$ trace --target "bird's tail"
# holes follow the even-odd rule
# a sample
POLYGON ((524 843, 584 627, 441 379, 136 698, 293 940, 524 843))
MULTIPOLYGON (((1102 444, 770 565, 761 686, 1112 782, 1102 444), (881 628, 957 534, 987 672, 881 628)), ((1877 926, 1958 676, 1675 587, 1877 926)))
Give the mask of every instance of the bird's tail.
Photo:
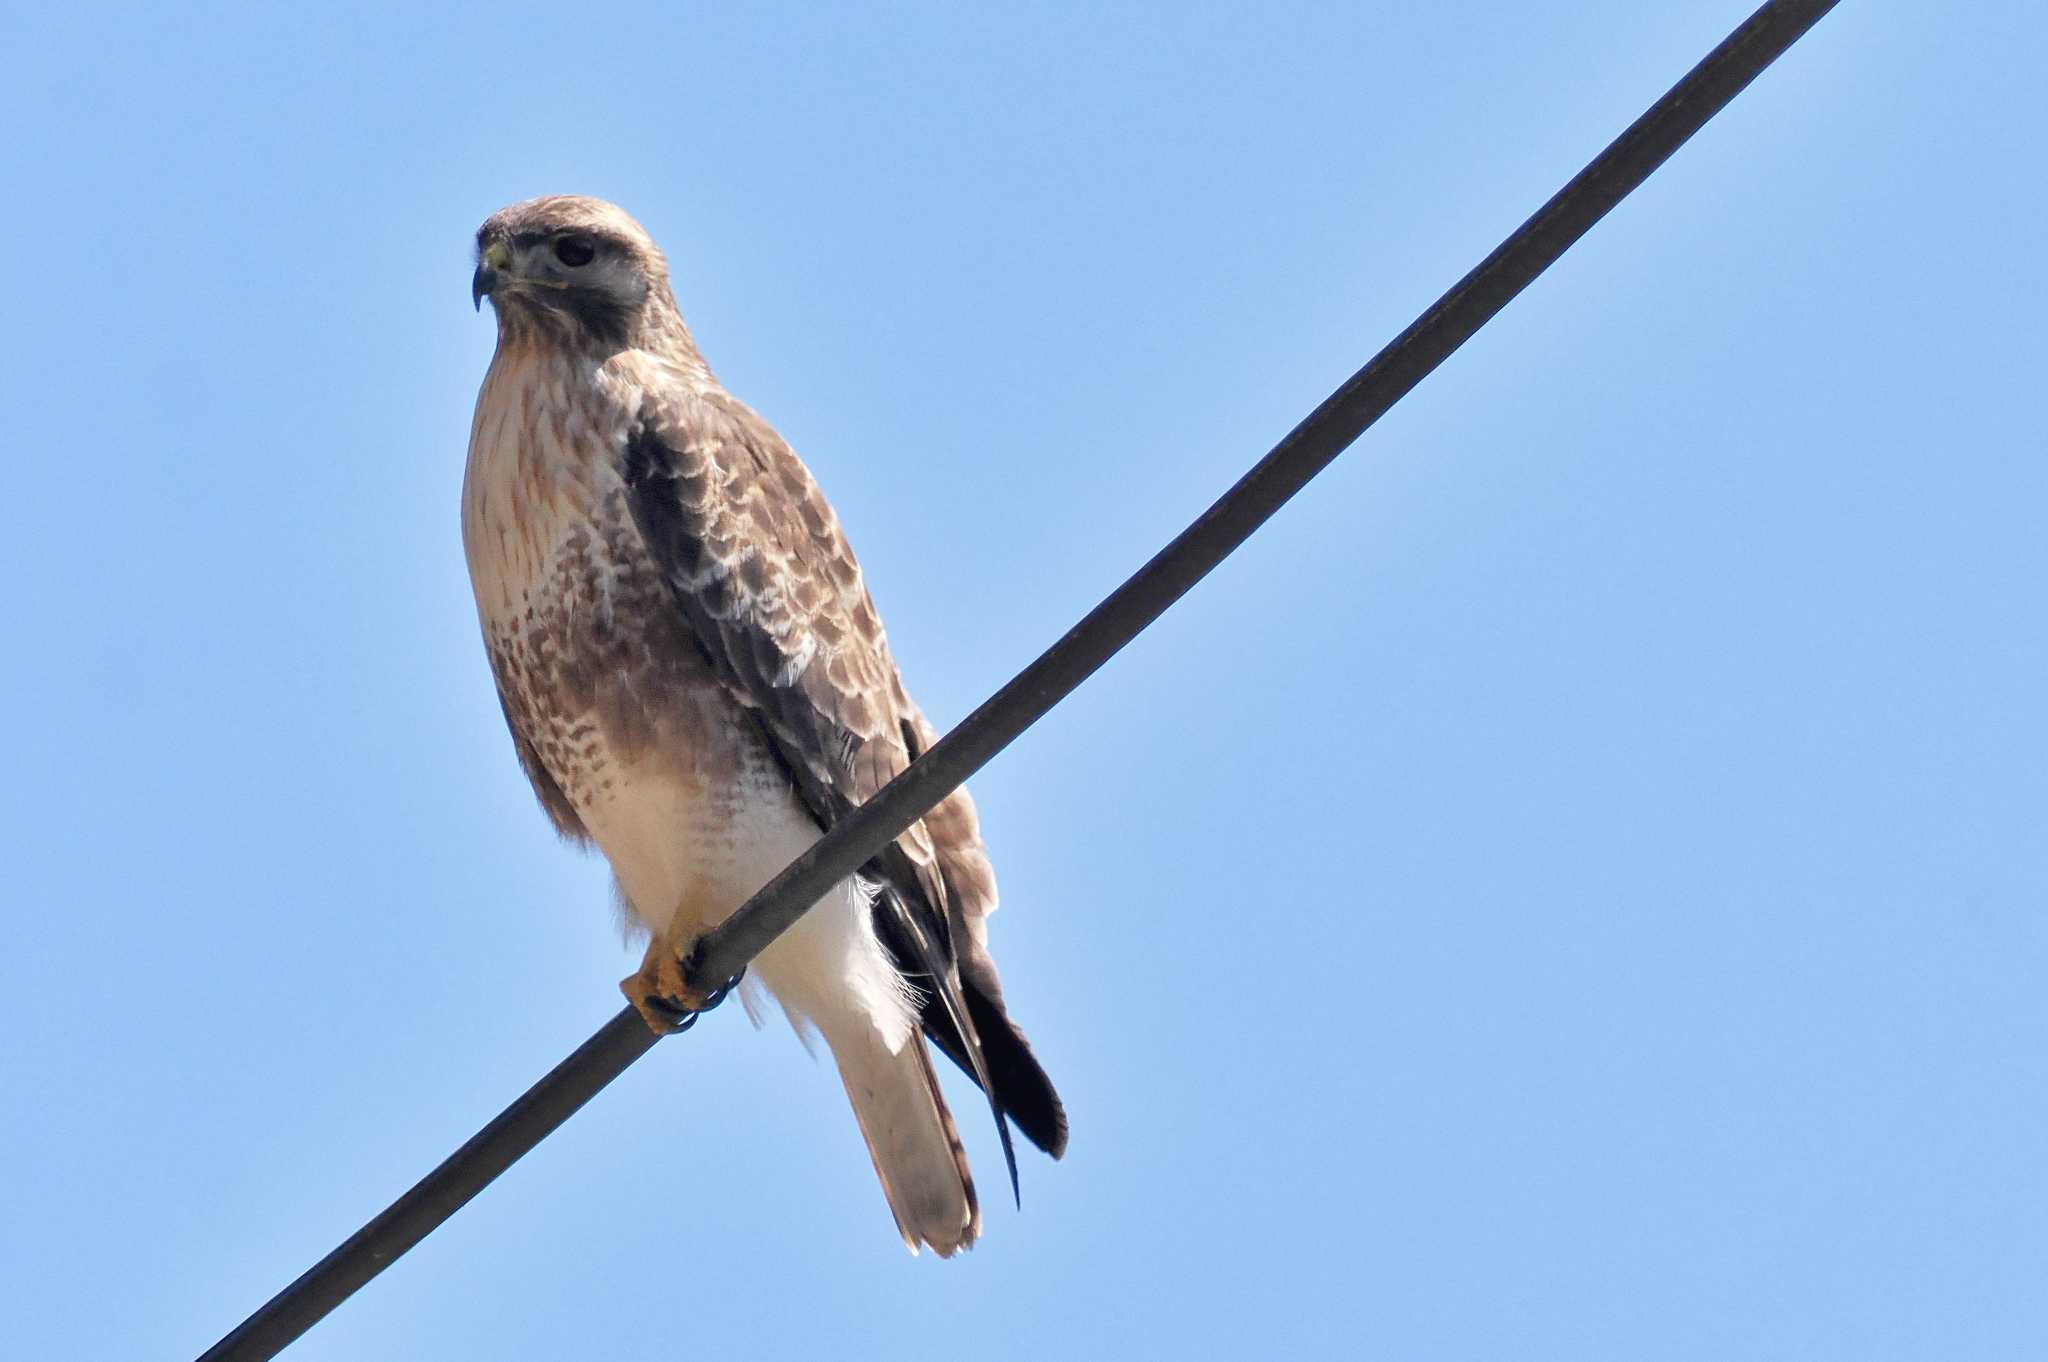
POLYGON ((974 1243, 982 1227, 972 1178, 958 1132, 940 1090, 923 1038, 913 1029, 892 1054, 873 1025, 857 1023, 827 1037, 901 1236, 914 1254, 923 1243, 945 1258, 974 1243))

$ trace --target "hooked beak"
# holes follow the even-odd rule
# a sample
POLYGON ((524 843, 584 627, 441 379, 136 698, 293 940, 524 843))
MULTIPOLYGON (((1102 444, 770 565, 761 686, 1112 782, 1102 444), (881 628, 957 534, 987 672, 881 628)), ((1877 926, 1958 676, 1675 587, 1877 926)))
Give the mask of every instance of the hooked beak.
POLYGON ((503 241, 493 241, 484 247, 478 264, 472 278, 472 298, 474 307, 480 312, 482 298, 495 292, 501 280, 501 272, 511 264, 511 253, 503 241))

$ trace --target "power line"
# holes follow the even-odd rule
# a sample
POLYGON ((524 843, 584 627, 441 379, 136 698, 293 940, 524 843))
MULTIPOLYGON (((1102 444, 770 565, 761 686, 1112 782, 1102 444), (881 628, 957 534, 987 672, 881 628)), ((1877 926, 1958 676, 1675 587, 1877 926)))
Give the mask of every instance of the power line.
MULTIPOLYGON (((1507 239, 1317 408, 1202 516, 967 719, 793 862, 701 943, 693 967, 695 984, 731 978, 837 883, 855 871, 1082 683, 1207 574, 1400 399, 1475 333, 1828 12, 1838 0, 1772 0, 1761 7, 1507 239)), ((654 1045, 657 1038, 628 1007, 428 1175, 201 1356, 198 1362, 261 1362, 274 1356, 460 1208, 654 1045)))

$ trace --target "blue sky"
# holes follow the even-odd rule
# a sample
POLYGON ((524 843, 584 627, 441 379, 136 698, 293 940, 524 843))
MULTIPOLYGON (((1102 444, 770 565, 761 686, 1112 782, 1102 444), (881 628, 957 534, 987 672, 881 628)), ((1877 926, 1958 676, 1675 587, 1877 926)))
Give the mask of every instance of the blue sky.
MULTIPOLYGON (((984 1245, 953 1264, 903 1255, 831 1071, 733 1010, 664 1045, 440 1232, 294 1347, 290 1358, 822 1357, 2021 1358, 2048 1338, 2048 925, 2043 374, 2040 148, 2048 15, 2018 0, 1958 12, 1851 0, 1189 599, 975 781, 1007 906, 993 927, 1011 996, 1073 1114, 1069 1158, 1025 1157, 1022 1213, 993 1197, 984 1245)), ((489 686, 456 532, 461 455, 492 328, 468 309, 470 232, 507 200, 569 190, 621 201, 666 245, 683 306, 715 368, 805 454, 849 525, 913 688, 941 724, 955 721, 1139 563, 1745 16, 1748 3, 1170 8, 497 7, 488 10, 18 7, 0 18, 9 326, 0 327, 0 582, 16 660, 2 671, 11 944, 0 956, 1 1317, 20 1357, 193 1356, 432 1165, 611 1014, 635 956, 613 930, 604 866, 556 844, 522 783, 489 686)), ((994 1139, 953 1086, 985 1188, 1000 1182, 994 1139)))

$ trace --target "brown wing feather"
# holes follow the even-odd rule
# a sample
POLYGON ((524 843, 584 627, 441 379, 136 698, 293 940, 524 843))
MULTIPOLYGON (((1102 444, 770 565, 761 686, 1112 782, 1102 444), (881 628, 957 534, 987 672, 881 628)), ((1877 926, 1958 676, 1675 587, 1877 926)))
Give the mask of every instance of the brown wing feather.
MULTIPOLYGON (((690 626, 728 691, 758 717, 822 825, 830 826, 898 774, 910 761, 895 700, 896 669, 856 560, 821 492, 789 447, 754 412, 721 393, 691 393, 650 404, 626 444, 623 470, 636 522, 690 626)), ((945 894, 929 832, 918 823, 896 842, 912 867, 897 887, 943 912, 945 894)))
MULTIPOLYGON (((624 445, 622 470, 634 518, 694 635, 727 690, 755 716, 820 825, 828 828, 898 774, 911 760, 900 679, 856 560, 822 492, 786 443, 749 408, 720 392, 689 390, 650 399, 624 445)), ((1001 1006, 984 997, 976 1008, 963 993, 945 880, 930 829, 920 821, 874 858, 867 870, 885 886, 877 922, 899 965, 927 989, 926 1029, 989 1095, 1014 1183, 1016 1175, 997 1081, 991 1078, 978 1034, 1001 1006)))
MULTIPOLYGON (((927 814, 924 822, 932 837, 938 869, 946 887, 948 918, 963 995, 982 1044, 985 1059, 1000 1104, 1032 1142, 1057 1159, 1064 1153, 1069 1135, 1064 1106, 1021 1029, 1007 1011, 996 966, 988 946, 986 918, 997 908, 997 887, 992 863, 982 840, 977 810, 965 786, 957 787, 927 814)), ((906 694, 905 742, 913 760, 938 741, 939 734, 906 694)), ((927 1032, 962 1068, 971 1068, 957 1051, 958 1042, 927 1018, 927 1032)))

